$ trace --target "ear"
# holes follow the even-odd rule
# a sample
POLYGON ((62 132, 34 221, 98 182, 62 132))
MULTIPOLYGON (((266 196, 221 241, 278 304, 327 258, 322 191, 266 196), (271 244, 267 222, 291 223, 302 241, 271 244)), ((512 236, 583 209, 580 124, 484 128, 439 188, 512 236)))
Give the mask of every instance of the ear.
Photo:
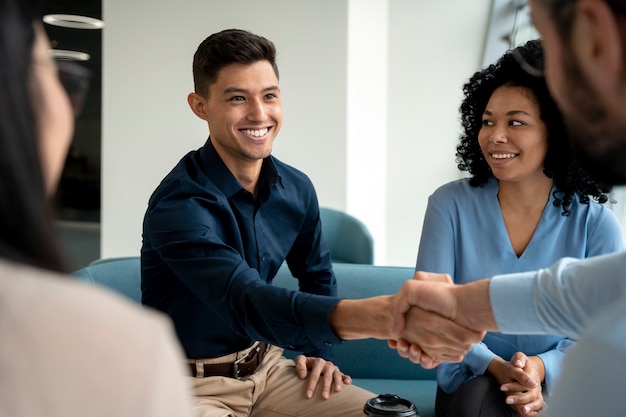
POLYGON ((207 105, 206 98, 197 93, 193 92, 188 94, 187 100, 190 107, 194 114, 198 117, 203 120, 208 121, 207 116, 207 105))
POLYGON ((586 74, 588 79, 595 83, 600 83, 609 88, 614 89, 622 80, 624 70, 623 51, 623 44, 620 30, 613 11, 606 2, 594 0, 579 0, 576 6, 576 15, 573 22, 571 41, 570 47, 577 59, 580 67, 586 74))

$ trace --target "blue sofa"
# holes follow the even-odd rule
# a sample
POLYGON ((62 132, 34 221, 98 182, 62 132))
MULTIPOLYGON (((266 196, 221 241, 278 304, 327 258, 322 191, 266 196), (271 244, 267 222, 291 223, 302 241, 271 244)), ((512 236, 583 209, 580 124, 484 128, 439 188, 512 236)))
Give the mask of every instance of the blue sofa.
MULTIPOLYGON (((335 347, 335 363, 346 373, 352 376, 353 383, 377 394, 390 393, 414 401, 421 417, 434 417, 434 405, 436 386, 434 370, 426 370, 398 356, 394 350, 388 348, 386 341, 373 339, 349 341, 335 347)), ((384 294, 393 294, 399 290, 404 281, 412 277, 414 269, 407 267, 396 267, 335 263, 334 268, 338 282, 338 292, 340 297, 357 299, 384 294)), ((105 285, 125 295, 136 302, 140 302, 140 273, 138 257, 100 259, 90 265, 75 272, 76 276, 95 285, 105 285)), ((286 266, 282 266, 273 284, 292 289, 297 289, 297 280, 292 277, 286 266)), ((299 352, 285 351, 286 356, 293 357, 299 352)))

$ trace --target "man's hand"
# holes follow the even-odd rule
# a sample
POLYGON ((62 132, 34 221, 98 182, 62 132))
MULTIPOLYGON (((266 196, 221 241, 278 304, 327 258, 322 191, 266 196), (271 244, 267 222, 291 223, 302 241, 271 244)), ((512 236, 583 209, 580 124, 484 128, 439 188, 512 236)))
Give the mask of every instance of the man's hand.
POLYGON ((459 306, 449 276, 442 274, 429 274, 417 272, 413 280, 407 281, 396 295, 393 303, 395 331, 399 333, 399 338, 389 341, 389 346, 398 350, 400 356, 405 357, 425 368, 431 368, 444 361, 459 362, 474 343, 480 341, 484 337, 485 331, 476 331, 454 321, 458 316, 458 310, 459 306))
POLYGON ((331 387, 334 392, 340 392, 344 385, 351 385, 352 381, 351 377, 342 373, 338 367, 331 362, 318 357, 307 357, 303 355, 298 355, 295 359, 297 376, 301 379, 309 379, 306 392, 307 398, 312 398, 321 376, 322 388, 322 398, 326 400, 330 398, 331 392, 331 387))
POLYGON ((490 303, 489 292, 490 279, 483 279, 460 285, 450 284, 450 277, 446 274, 438 274, 422 272, 416 272, 412 280, 406 282, 398 294, 403 295, 398 304, 398 314, 408 311, 410 306, 417 306, 426 310, 435 312, 445 317, 458 322, 462 326, 478 331, 499 331, 490 303))
POLYGON ((390 341, 390 346, 394 348, 400 347, 399 353, 426 368, 431 368, 444 361, 460 361, 472 345, 483 338, 486 330, 497 329, 489 301, 489 284, 487 279, 460 286, 451 284, 449 276, 438 274, 427 274, 418 272, 414 278, 407 280, 398 293, 354 300, 346 299, 340 300, 330 313, 329 322, 337 337, 343 340, 363 339, 371 337, 390 341))
POLYGON ((424 368, 432 368, 442 362, 458 362, 462 360, 465 354, 473 345, 484 337, 484 332, 477 332, 466 328, 451 320, 429 311, 424 310, 418 307, 411 307, 405 314, 405 328, 400 334, 400 341, 409 340, 414 345, 412 349, 403 342, 395 345, 399 354, 415 363, 419 363, 424 368))

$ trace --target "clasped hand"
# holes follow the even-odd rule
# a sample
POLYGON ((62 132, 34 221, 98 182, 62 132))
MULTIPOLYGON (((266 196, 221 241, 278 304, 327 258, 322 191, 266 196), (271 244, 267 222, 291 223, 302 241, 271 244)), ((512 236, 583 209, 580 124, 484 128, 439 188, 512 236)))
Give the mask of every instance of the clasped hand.
POLYGON ((407 281, 395 296, 393 306, 396 317, 395 322, 397 338, 387 341, 390 347, 396 349, 399 355, 428 369, 432 368, 443 362, 460 362, 468 350, 476 343, 483 339, 485 332, 473 330, 455 321, 457 317, 455 300, 449 293, 449 289, 454 286, 449 276, 444 274, 429 274, 417 272, 413 280, 407 281))
POLYGON ((506 403, 508 404, 522 416, 535 417, 539 415, 545 408, 545 403, 543 399, 541 382, 544 378, 545 371, 541 359, 537 357, 529 357, 521 352, 517 352, 510 361, 505 361, 499 360, 490 365, 490 369, 494 369, 492 373, 501 385, 501 390, 506 393, 506 403))

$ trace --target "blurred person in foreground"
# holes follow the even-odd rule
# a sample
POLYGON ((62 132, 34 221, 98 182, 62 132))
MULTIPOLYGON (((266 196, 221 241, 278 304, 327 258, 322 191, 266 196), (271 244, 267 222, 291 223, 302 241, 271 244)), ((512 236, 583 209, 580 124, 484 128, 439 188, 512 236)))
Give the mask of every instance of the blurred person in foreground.
POLYGON ((0 0, 0 335, 0 416, 94 417, 191 416, 189 394, 184 382, 181 351, 169 320, 159 313, 145 311, 113 294, 93 288, 65 276, 61 251, 57 243, 50 202, 60 176, 73 131, 72 108, 60 80, 41 21, 41 3, 35 0, 0 0))
MULTIPOLYGON (((553 397, 545 413, 548 417, 621 416, 626 408, 626 342, 626 251, 582 260, 562 259, 549 268, 526 273, 496 276, 457 286, 432 282, 432 274, 418 272, 413 280, 406 283, 406 293, 411 296, 402 302, 405 310, 414 304, 436 311, 471 328, 508 333, 549 334, 564 334, 579 341, 568 353, 553 397)), ((590 172, 602 182, 619 185, 626 184, 626 0, 530 0, 533 23, 541 35, 545 56, 545 68, 533 67, 521 57, 517 60, 525 70, 537 76, 545 76, 552 94, 561 110, 570 134, 571 144, 590 172)), ((389 342, 400 354, 416 362, 429 359, 418 347, 400 340, 389 342)), ((500 388, 507 393, 512 404, 520 402, 520 394, 539 383, 531 377, 521 383, 504 385, 500 388)))

